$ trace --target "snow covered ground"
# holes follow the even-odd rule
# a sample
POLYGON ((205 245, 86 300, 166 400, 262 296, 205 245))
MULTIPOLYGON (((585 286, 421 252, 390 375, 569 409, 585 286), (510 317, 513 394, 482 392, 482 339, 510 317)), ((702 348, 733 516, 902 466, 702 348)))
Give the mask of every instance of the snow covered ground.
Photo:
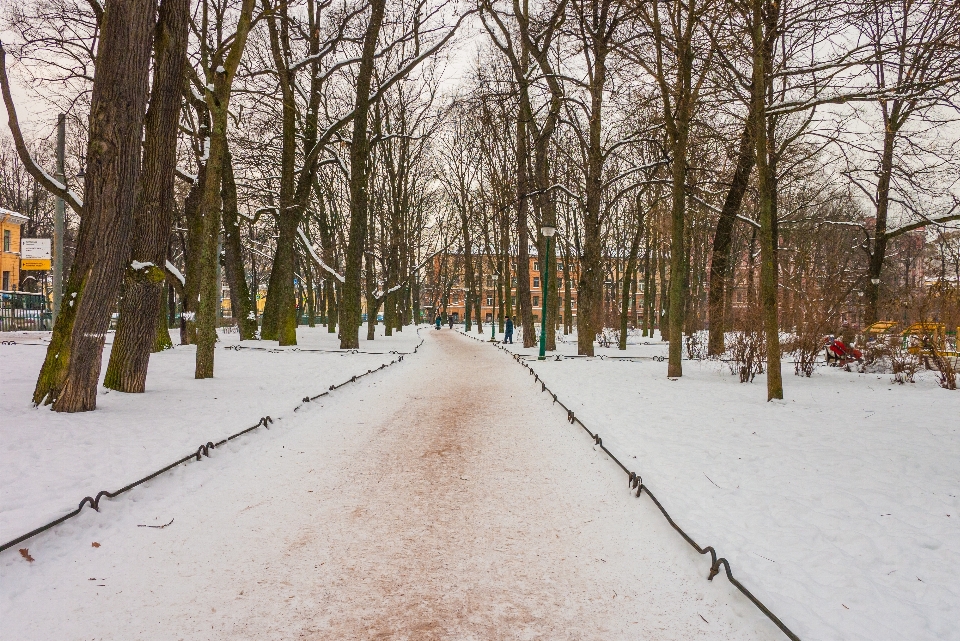
MULTIPOLYGON (((682 379, 666 379, 666 364, 650 357, 666 356, 666 344, 649 339, 650 344, 631 345, 626 352, 597 348, 597 358, 530 361, 541 378, 630 467, 636 470, 680 525, 701 545, 712 545, 730 561, 734 574, 803 639, 960 639, 960 405, 960 393, 937 388, 931 373, 919 374, 915 385, 894 385, 890 375, 858 374, 821 366, 810 378, 795 377, 790 364, 784 364, 785 401, 765 402, 765 376, 743 385, 721 363, 685 361, 682 379), (636 360, 614 360, 623 355, 642 357, 636 360)), ((576 344, 560 344, 557 354, 576 355, 576 344)), ((507 348, 533 357, 537 352, 515 344, 507 348)))
MULTIPOLYGON (((298 347, 278 349, 276 341, 244 341, 241 351, 238 333, 221 334, 215 357, 215 378, 201 381, 194 380, 195 346, 182 346, 151 356, 145 394, 124 394, 101 387, 96 411, 79 414, 60 414, 32 406, 30 400, 50 333, 0 333, 0 341, 16 341, 16 345, 0 345, 0 543, 12 539, 75 509, 83 497, 103 490, 114 491, 186 455, 208 441, 217 441, 257 423, 261 416, 286 414, 307 395, 316 395, 335 384, 397 358, 392 354, 316 352, 302 350, 338 350, 339 341, 323 327, 298 329, 298 347)), ((380 334, 374 342, 361 341, 361 350, 411 352, 419 340, 413 327, 387 338, 380 334)), ((104 349, 104 375, 110 348, 104 349)))
MULTIPOLYGON (((104 505, 99 515, 91 510, 25 543, 33 562, 10 550, 0 557, 0 638, 20 641, 56 639, 453 639, 660 640, 781 639, 778 629, 726 581, 706 581, 704 560, 676 535, 650 502, 630 496, 622 473, 529 384, 529 376, 506 355, 447 331, 429 331, 418 355, 281 416, 271 430, 230 442, 201 463, 186 464, 104 505)), ((303 392, 290 390, 330 364, 313 354, 292 354, 281 382, 263 380, 264 390, 243 386, 229 396, 238 403, 275 396, 292 405, 303 392)), ((274 379, 270 352, 240 352, 257 379, 274 379)))

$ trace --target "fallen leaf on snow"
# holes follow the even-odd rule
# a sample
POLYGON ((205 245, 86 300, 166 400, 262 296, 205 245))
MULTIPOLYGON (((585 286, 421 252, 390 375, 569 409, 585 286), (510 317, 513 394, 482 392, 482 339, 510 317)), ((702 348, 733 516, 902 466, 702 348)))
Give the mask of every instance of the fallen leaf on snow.
POLYGON ((19 551, 22 557, 26 560, 31 563, 35 560, 29 553, 28 549, 26 548, 20 548, 19 551))
POLYGON ((101 545, 97 542, 92 542, 92 547, 97 548, 101 547, 99 546, 101 545))

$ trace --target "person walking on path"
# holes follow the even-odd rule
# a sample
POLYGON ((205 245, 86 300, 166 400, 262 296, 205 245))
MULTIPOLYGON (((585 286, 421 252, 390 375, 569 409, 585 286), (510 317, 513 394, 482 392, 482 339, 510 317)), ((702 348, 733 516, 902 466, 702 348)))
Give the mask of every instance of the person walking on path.
POLYGON ((448 315, 448 325, 449 329, 453 330, 454 320, 452 315, 448 315))
POLYGON ((509 315, 506 320, 505 327, 505 332, 503 342, 513 344, 513 327, 514 329, 513 321, 509 315))
POLYGON ((440 314, 437 314, 435 318, 435 324, 436 330, 440 330, 441 328, 442 321, 441 316, 440 314))

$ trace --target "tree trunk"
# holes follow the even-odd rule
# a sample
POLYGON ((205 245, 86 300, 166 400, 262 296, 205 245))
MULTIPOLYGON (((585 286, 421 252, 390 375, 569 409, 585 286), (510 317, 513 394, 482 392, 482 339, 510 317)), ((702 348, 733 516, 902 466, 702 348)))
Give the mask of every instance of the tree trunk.
POLYGON ((161 294, 162 302, 160 307, 156 325, 155 338, 151 348, 151 352, 155 353, 164 351, 169 349, 173 349, 173 344, 169 333, 169 329, 167 321, 168 313, 169 298, 161 285, 162 290, 161 294))
MULTIPOLYGON (((530 288, 528 214, 529 198, 528 194, 530 181, 527 169, 527 164, 529 155, 526 123, 521 115, 517 124, 518 202, 517 231, 518 243, 517 266, 517 307, 519 307, 520 324, 523 328, 523 344, 525 348, 535 347, 537 339, 533 324, 531 293, 530 288)), ((510 296, 511 282, 505 283, 505 296, 510 296)), ((511 260, 508 253, 506 260, 511 260)))
POLYGON ((174 217, 174 179, 181 100, 179 90, 183 81, 187 47, 187 28, 189 17, 189 0, 163 0, 160 5, 154 38, 155 57, 154 74, 150 103, 144 121, 143 159, 133 214, 134 218, 132 252, 133 261, 144 266, 127 268, 119 311, 119 321, 104 381, 104 387, 124 392, 139 393, 144 392, 150 353, 156 343, 158 318, 162 319, 162 301, 165 278, 164 268, 174 217))
POLYGON ((659 257, 658 261, 659 267, 659 273, 660 289, 657 307, 657 327, 660 331, 662 341, 669 341, 670 334, 668 296, 669 281, 666 277, 666 257, 662 251, 662 247, 658 247, 659 257))
POLYGON ((682 340, 689 276, 685 204, 687 167, 687 124, 682 124, 672 150, 672 191, 670 265, 669 299, 668 306, 669 354, 668 377, 682 377, 682 340))
POLYGON ((890 129, 888 124, 887 130, 884 136, 884 143, 878 175, 877 202, 876 207, 876 220, 872 250, 869 257, 868 272, 868 281, 865 287, 865 325, 869 326, 879 320, 880 283, 888 239, 887 232, 887 222, 889 210, 889 200, 894 150, 897 132, 890 129))
POLYGON ((340 305, 341 349, 359 349, 359 327, 361 319, 361 270, 367 234, 368 204, 368 181, 370 146, 367 134, 370 103, 370 91, 377 51, 376 44, 383 23, 386 0, 371 0, 371 15, 364 38, 362 54, 356 77, 356 95, 350 156, 350 175, 349 184, 351 216, 346 260, 345 279, 340 305))
POLYGON ((236 186, 231 154, 227 150, 226 154, 222 185, 224 245, 224 269, 230 292, 232 314, 237 324, 241 340, 256 340, 257 324, 250 292, 248 287, 244 265, 239 218, 236 186))
POLYGON ((198 262, 200 271, 200 297, 197 316, 197 342, 195 379, 213 378, 216 332, 220 309, 219 246, 221 215, 221 191, 224 157, 227 152, 226 141, 229 100, 234 76, 241 59, 251 25, 254 0, 243 0, 237 26, 225 60, 214 71, 214 81, 207 87, 205 96, 211 117, 211 127, 206 168, 206 177, 200 209, 202 224, 198 262))
POLYGON ((297 133, 294 73, 288 62, 289 38, 287 3, 280 3, 275 12, 268 13, 267 19, 270 44, 282 98, 282 139, 279 202, 277 213, 278 235, 275 254, 268 286, 267 305, 265 309, 261 331, 261 337, 266 340, 277 340, 281 346, 296 345, 297 308, 294 287, 294 270, 296 258, 297 229, 300 223, 301 209, 295 201, 295 190, 297 147, 297 133))
POLYGON ((184 215, 187 226, 187 237, 185 257, 185 280, 181 305, 181 329, 180 336, 182 345, 196 344, 196 314, 198 310, 201 278, 200 259, 203 233, 201 211, 201 204, 205 190, 206 176, 207 176, 205 161, 199 168, 196 180, 190 190, 184 204, 184 215))
POLYGON ((764 0, 753 0, 753 22, 752 26, 753 46, 752 104, 755 115, 755 135, 758 178, 761 257, 760 295, 767 356, 767 400, 783 399, 778 317, 778 284, 775 169, 770 164, 771 151, 774 147, 772 138, 774 129, 766 117, 766 99, 768 80, 771 76, 772 40, 769 29, 764 29, 764 17, 770 20, 770 14, 764 16, 764 0))
POLYGON ((635 297, 632 293, 632 285, 637 269, 640 242, 644 232, 644 215, 640 207, 639 199, 637 199, 638 214, 637 219, 637 227, 631 244, 622 285, 622 302, 620 318, 619 350, 626 350, 627 342, 628 317, 631 301, 635 307, 635 297))
POLYGON ((33 397, 34 403, 53 404, 53 410, 65 412, 91 411, 95 408, 104 341, 125 269, 129 260, 136 185, 140 169, 140 154, 147 94, 151 45, 156 11, 156 0, 109 0, 104 7, 90 109, 84 192, 84 208, 74 261, 63 299, 65 303, 58 318, 33 397))
POLYGON ((708 354, 716 356, 724 352, 725 317, 724 313, 725 287, 735 224, 749 181, 749 177, 755 163, 755 143, 753 139, 752 113, 748 113, 745 125, 741 137, 736 167, 721 211, 713 241, 712 255, 710 268, 708 301, 709 329, 708 354))

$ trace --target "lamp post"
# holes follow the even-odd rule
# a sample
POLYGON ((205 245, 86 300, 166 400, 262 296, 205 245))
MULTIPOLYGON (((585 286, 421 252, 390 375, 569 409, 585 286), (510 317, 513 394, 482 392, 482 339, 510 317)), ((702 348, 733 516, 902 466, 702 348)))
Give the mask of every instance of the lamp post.
POLYGON ((542 299, 540 347, 538 360, 546 360, 546 343, 547 320, 548 300, 548 288, 550 281, 551 267, 550 262, 552 238, 556 232, 556 228, 545 223, 541 228, 541 232, 545 239, 544 271, 541 274, 541 293, 542 299))
POLYGON ((499 274, 493 274, 494 292, 495 292, 493 301, 495 305, 491 307, 491 333, 490 342, 496 343, 497 341, 495 334, 496 328, 496 314, 497 310, 496 305, 496 297, 498 289, 499 274))

